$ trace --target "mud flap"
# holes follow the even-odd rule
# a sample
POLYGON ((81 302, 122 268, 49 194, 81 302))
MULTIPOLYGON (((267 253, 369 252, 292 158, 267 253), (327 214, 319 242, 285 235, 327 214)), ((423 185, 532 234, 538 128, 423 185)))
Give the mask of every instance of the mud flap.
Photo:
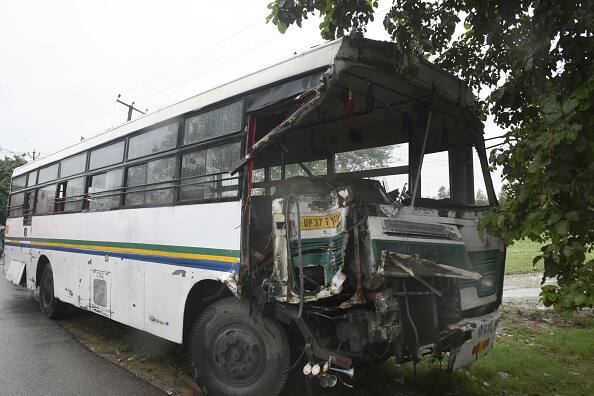
POLYGON ((16 285, 19 285, 21 280, 22 279, 26 264, 23 262, 12 260, 10 260, 5 270, 6 275, 6 279, 16 285))

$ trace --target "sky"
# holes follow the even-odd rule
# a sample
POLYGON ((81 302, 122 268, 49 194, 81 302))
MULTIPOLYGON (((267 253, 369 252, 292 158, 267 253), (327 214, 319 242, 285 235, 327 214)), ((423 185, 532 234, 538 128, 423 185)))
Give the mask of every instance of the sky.
MULTIPOLYGON (((126 121, 127 108, 115 102, 117 95, 129 103, 134 101, 139 109, 154 110, 246 74, 323 42, 319 34, 319 17, 312 17, 300 28, 293 26, 282 36, 273 24, 265 22, 268 0, 224 0, 206 2, 198 0, 173 0, 166 2, 149 0, 103 1, 56 0, 45 1, 0 0, 0 128, 0 155, 8 155, 12 152, 38 152, 49 154, 126 121)), ((436 170, 424 173, 422 190, 432 192, 447 181, 443 158, 435 158, 425 166, 436 170)), ((391 3, 387 0, 381 0, 374 20, 365 37, 381 40, 389 40, 381 22, 391 3)), ((486 137, 502 135, 502 131, 489 120, 485 130, 486 137)), ((497 192, 500 188, 500 177, 498 172, 492 176, 497 192)), ((479 171, 475 160, 475 174, 479 171)))

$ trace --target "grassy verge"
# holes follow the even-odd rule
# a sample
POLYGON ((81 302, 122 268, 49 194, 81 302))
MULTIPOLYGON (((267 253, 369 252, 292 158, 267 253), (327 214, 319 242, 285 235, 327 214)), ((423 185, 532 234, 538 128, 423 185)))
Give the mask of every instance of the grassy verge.
MULTIPOLYGON (((517 312, 515 308, 505 308, 504 318, 499 328, 497 340, 494 349, 485 357, 469 367, 450 374, 438 368, 438 363, 419 364, 417 371, 417 386, 426 395, 589 395, 594 394, 594 378, 591 374, 594 370, 594 317, 590 314, 563 318, 551 312, 517 312)), ((393 376, 404 370, 407 382, 412 381, 412 368, 407 366, 403 368, 393 368, 393 376)))
MULTIPOLYGON (((542 261, 539 261, 536 266, 533 266, 533 259, 540 254, 542 244, 536 242, 525 240, 517 241, 512 245, 507 248, 506 265, 506 274, 523 274, 535 272, 541 272, 544 270, 542 261)), ((594 259, 594 252, 587 255, 588 260, 594 259)))
POLYGON ((533 266, 533 260, 540 252, 541 244, 535 242, 522 240, 516 242, 507 248, 506 265, 506 274, 520 274, 543 271, 542 261, 539 261, 536 266, 533 266))

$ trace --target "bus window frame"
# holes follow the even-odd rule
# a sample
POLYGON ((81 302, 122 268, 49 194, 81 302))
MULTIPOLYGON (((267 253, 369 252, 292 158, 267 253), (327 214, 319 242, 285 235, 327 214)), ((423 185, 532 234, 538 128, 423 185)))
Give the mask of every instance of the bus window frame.
POLYGON ((180 139, 182 138, 183 130, 183 126, 185 118, 184 116, 177 116, 150 126, 138 130, 124 136, 126 143, 124 158, 124 165, 126 166, 135 164, 136 161, 141 161, 154 157, 158 157, 166 153, 175 152, 181 147, 181 143, 180 139), (178 123, 177 127, 176 143, 174 147, 166 150, 148 154, 131 159, 128 159, 130 140, 132 138, 174 123, 178 123))
MULTIPOLYGON (((246 135, 247 109, 244 95, 233 97, 197 110, 185 113, 146 127, 122 136, 116 137, 99 145, 89 148, 52 162, 41 167, 34 168, 26 173, 27 177, 31 172, 37 172, 36 185, 9 192, 11 194, 25 192, 28 188, 35 191, 35 201, 33 207, 36 207, 38 190, 52 184, 56 184, 56 195, 58 190, 58 185, 66 183, 74 178, 85 177, 84 194, 66 198, 79 198, 84 200, 81 210, 69 211, 54 211, 50 213, 38 214, 33 213, 32 217, 61 214, 141 208, 173 206, 236 201, 243 199, 244 180, 243 169, 235 176, 226 179, 237 179, 237 192, 234 196, 216 198, 184 200, 180 199, 182 157, 184 153, 230 143, 239 142, 240 148, 240 156, 245 154, 246 146, 246 135), (131 206, 125 206, 124 202, 127 182, 127 168, 170 156, 176 156, 175 178, 170 181, 173 185, 174 194, 172 203, 131 206), (184 145, 183 142, 186 120, 197 115, 224 107, 237 102, 241 102, 242 112, 241 126, 238 131, 205 140, 184 145), (170 149, 129 160, 128 158, 129 142, 130 138, 175 122, 178 123, 176 147, 170 149), (122 187, 108 192, 120 191, 112 195, 120 195, 120 204, 116 207, 104 210, 97 209, 89 210, 89 204, 90 196, 88 191, 93 176, 111 171, 122 167, 122 187), (119 142, 124 141, 123 161, 99 168, 90 169, 91 152, 119 142), (65 177, 61 177, 61 162, 70 158, 86 154, 85 171, 65 177), (39 170, 58 164, 58 178, 39 184, 39 170)), ((54 198, 54 210, 57 203, 57 194, 54 198)))
POLYGON ((89 174, 92 172, 100 171, 112 167, 120 166, 125 163, 127 159, 128 141, 128 135, 124 135, 126 136, 121 136, 99 145, 86 150, 88 152, 87 157, 86 173, 89 174), (118 162, 95 168, 90 169, 91 163, 92 152, 102 149, 106 147, 120 143, 120 141, 124 143, 123 151, 122 160, 118 162))
POLYGON ((209 105, 197 110, 186 113, 182 116, 181 129, 181 134, 179 137, 178 142, 180 149, 200 144, 208 144, 213 142, 217 142, 221 139, 225 139, 231 136, 245 133, 246 118, 246 103, 245 96, 227 98, 226 100, 209 105), (238 102, 241 103, 241 118, 239 130, 210 138, 201 141, 197 141, 185 144, 184 142, 186 127, 188 120, 199 115, 220 109, 238 102))
POLYGON ((80 175, 86 174, 88 170, 90 154, 90 150, 87 150, 71 155, 62 159, 58 161, 59 165, 59 174, 57 180, 62 181, 66 181, 72 178, 74 178, 80 175), (65 176, 62 175, 62 162, 73 158, 79 156, 83 156, 81 155, 85 155, 85 162, 84 171, 65 176))
POLYGON ((82 212, 95 212, 117 210, 125 208, 123 205, 123 196, 125 173, 126 167, 119 164, 119 166, 106 169, 101 169, 100 171, 87 174, 86 176, 85 189, 85 202, 81 211, 82 212), (88 192, 91 186, 92 178, 96 176, 114 171, 119 169, 122 169, 122 175, 120 179, 120 188, 93 193, 88 192), (106 209, 90 209, 90 203, 93 197, 98 195, 100 198, 120 195, 119 203, 117 206, 106 209))

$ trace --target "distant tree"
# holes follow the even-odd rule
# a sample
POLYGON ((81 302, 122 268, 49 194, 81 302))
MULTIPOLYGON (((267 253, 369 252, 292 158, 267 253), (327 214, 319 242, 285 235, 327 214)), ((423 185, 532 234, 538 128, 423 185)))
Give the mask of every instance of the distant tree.
POLYGON ((0 159, 0 224, 3 225, 5 224, 7 212, 8 196, 10 189, 12 173, 15 168, 19 166, 24 165, 27 161, 19 156, 15 156, 11 158, 7 157, 0 159))
POLYGON ((380 168, 389 166, 394 161, 393 146, 383 146, 385 147, 380 147, 337 154, 335 166, 337 172, 347 172, 359 170, 380 168))
POLYGON ((446 187, 442 185, 443 186, 440 186, 437 192, 437 199, 441 199, 450 198, 450 194, 449 189, 446 189, 446 187))
MULTIPOLYGON (((384 168, 392 165, 397 158, 395 155, 393 146, 384 146, 336 154, 335 165, 336 172, 348 172, 360 170, 384 168)), ((303 163, 314 175, 323 175, 326 171, 326 163, 323 161, 314 161, 303 163)), ((301 167, 295 164, 291 164, 286 167, 286 177, 301 176, 305 176, 306 174, 301 167)), ((273 177, 280 178, 280 166, 272 171, 273 177)))
POLYGON ((475 197, 475 204, 479 206, 485 206, 489 204, 488 199, 485 193, 480 188, 478 189, 477 189, 475 197))

